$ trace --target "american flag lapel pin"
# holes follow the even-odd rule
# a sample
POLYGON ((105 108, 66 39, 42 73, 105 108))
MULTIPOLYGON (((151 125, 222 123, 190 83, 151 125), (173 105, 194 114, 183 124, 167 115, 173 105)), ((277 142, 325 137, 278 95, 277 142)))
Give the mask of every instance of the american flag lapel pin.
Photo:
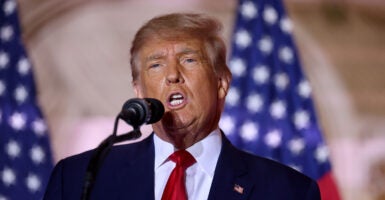
POLYGON ((244 188, 237 184, 235 184, 234 187, 234 191, 238 192, 239 194, 243 194, 244 188))

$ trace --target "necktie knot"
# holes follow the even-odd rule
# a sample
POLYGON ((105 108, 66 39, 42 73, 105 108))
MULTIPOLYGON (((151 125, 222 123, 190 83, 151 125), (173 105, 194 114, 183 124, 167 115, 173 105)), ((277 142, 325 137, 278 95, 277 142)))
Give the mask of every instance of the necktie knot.
POLYGON ((194 163, 196 162, 194 158, 190 153, 185 150, 178 150, 168 157, 168 158, 177 164, 171 173, 165 188, 162 196, 162 200, 187 200, 187 194, 185 186, 185 170, 194 163))
POLYGON ((194 158, 188 151, 184 150, 179 150, 170 155, 169 159, 175 162, 177 166, 179 166, 183 168, 184 170, 186 169, 196 162, 194 158))

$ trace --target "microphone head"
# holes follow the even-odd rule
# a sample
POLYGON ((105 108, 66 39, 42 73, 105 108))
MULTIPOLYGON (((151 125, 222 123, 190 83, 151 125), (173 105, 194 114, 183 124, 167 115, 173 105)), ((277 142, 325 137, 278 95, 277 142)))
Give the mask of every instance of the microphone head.
POLYGON ((145 98, 150 108, 151 114, 151 116, 147 123, 148 124, 156 123, 157 122, 163 117, 165 110, 163 105, 158 99, 150 98, 145 98))
POLYGON ((135 127, 137 127, 145 123, 148 124, 154 123, 160 120, 162 117, 164 113, 164 107, 162 103, 158 100, 153 98, 143 98, 145 99, 138 98, 134 98, 125 102, 119 115, 119 117, 125 121, 129 124, 135 127))

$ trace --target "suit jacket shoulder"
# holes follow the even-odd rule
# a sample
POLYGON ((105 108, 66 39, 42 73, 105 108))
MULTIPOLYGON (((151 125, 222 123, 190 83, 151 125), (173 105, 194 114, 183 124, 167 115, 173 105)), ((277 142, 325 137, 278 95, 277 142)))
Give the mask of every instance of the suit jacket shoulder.
MULTIPOLYGON (((133 199, 154 199, 153 189, 154 185, 154 175, 153 171, 154 161, 154 154, 153 139, 152 135, 140 142, 130 144, 114 146, 109 153, 102 164, 96 178, 94 187, 91 194, 91 199, 121 199, 125 196, 133 197, 133 199)), ((91 156, 94 151, 93 150, 63 159, 56 165, 50 179, 45 195, 44 199, 49 200, 80 199, 84 181, 86 169, 91 156)))
POLYGON ((284 199, 287 200, 316 200, 320 199, 320 195, 317 183, 313 180, 293 169, 274 161, 247 153, 236 149, 224 136, 221 153, 216 168, 211 190, 210 189, 209 200, 220 199, 251 199, 274 200, 284 199))

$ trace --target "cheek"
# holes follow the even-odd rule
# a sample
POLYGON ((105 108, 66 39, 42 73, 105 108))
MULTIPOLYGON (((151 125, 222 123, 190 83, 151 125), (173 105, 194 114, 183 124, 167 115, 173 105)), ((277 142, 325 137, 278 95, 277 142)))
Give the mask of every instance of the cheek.
POLYGON ((157 97, 160 92, 161 92, 163 87, 162 82, 162 81, 155 79, 151 79, 149 80, 144 80, 143 83, 142 91, 145 96, 150 97, 157 97))
POLYGON ((144 84, 145 83, 147 85, 156 85, 162 82, 162 81, 166 76, 167 75, 165 71, 164 67, 158 67, 158 68, 146 70, 143 71, 141 75, 144 84))
POLYGON ((217 84, 215 81, 211 81, 207 80, 211 77, 207 77, 204 79, 199 80, 197 85, 196 86, 197 90, 198 90, 197 92, 202 100, 203 100, 206 106, 215 103, 219 97, 218 96, 218 89, 217 84))

